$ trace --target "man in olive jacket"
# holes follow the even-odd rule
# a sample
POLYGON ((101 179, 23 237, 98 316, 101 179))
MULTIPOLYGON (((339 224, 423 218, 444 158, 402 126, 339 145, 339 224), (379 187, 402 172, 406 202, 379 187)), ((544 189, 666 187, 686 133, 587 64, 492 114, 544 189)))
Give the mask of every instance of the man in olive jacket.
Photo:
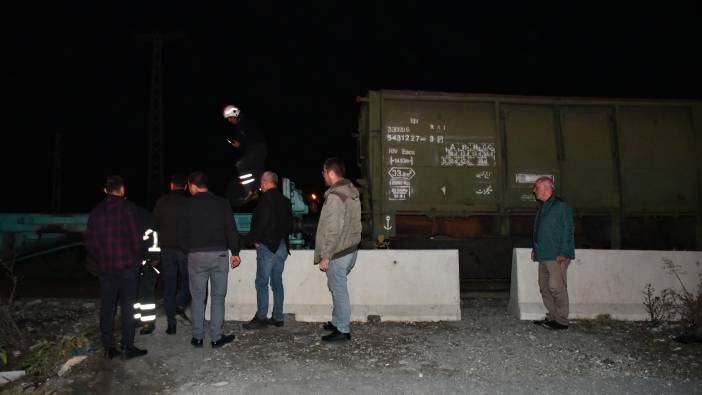
POLYGON ((322 337, 323 341, 346 341, 351 339, 350 326, 351 305, 347 285, 347 276, 354 267, 361 238, 361 207, 359 193, 351 181, 344 178, 345 168, 343 161, 337 158, 330 158, 325 161, 322 173, 326 185, 330 187, 325 193, 325 201, 321 211, 315 241, 314 263, 319 265, 320 270, 326 272, 328 283, 328 287, 332 295, 333 308, 332 313, 332 320, 324 325, 324 329, 332 332, 322 337))
POLYGON ((568 329, 569 303, 567 289, 567 270, 570 262, 574 257, 573 214, 570 205, 560 198, 554 195, 554 188, 553 180, 549 177, 541 177, 536 181, 533 191, 539 204, 534 223, 534 230, 532 260, 539 262, 538 282, 544 304, 548 312, 544 320, 534 321, 536 325, 542 325, 550 329, 568 329))

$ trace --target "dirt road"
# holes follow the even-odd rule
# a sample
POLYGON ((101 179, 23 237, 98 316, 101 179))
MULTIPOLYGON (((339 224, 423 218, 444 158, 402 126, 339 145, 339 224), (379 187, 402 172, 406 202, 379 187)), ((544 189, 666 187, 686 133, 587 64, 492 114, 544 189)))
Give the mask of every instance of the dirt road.
MULTIPOLYGON (((355 393, 359 394, 438 393, 514 394, 518 393, 631 394, 687 394, 702 393, 702 344, 678 344, 672 339, 678 332, 672 327, 652 327, 647 323, 604 321, 575 321, 568 331, 551 331, 514 318, 506 312, 506 298, 463 300, 462 321, 431 323, 390 323, 374 322, 352 324, 353 340, 346 344, 326 344, 318 339, 324 333, 319 324, 295 322, 293 317, 287 315, 285 327, 250 331, 243 330, 240 322, 226 322, 224 332, 233 332, 238 339, 220 349, 194 348, 189 344, 191 328, 180 321, 177 335, 165 335, 165 317, 161 313, 154 335, 137 335, 137 346, 147 348, 150 353, 145 357, 125 362, 120 360, 104 361, 97 352, 62 377, 53 377, 39 387, 42 392, 64 394, 150 394, 355 393)), ((97 311, 88 308, 91 301, 74 301, 90 311, 90 337, 97 341, 97 311)))

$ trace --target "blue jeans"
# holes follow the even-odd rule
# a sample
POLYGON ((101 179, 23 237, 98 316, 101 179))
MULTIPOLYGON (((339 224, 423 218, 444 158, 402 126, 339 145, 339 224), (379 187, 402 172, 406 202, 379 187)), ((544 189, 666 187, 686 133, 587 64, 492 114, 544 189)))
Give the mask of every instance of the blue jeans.
POLYGON ((176 306, 186 308, 190 298, 188 269, 187 266, 187 255, 180 250, 163 248, 161 255, 161 264, 164 274, 164 301, 168 324, 172 326, 176 324, 175 314, 176 310, 176 306), (180 290, 177 294, 177 288, 180 283, 180 290), (177 279, 180 274, 180 282, 177 279))
POLYGON ((326 273, 327 277, 327 284, 332 296, 333 306, 331 323, 342 333, 350 333, 350 323, 351 307, 347 284, 347 276, 351 271, 355 264, 358 251, 352 253, 330 261, 328 269, 326 273))
POLYGON ((275 253, 272 253, 265 245, 261 244, 256 248, 257 262, 257 269, 256 273, 255 286, 257 294, 257 310, 256 317, 260 320, 267 320, 269 294, 268 287, 270 282, 273 294, 273 305, 272 318, 277 321, 283 321, 283 312, 284 292, 282 276, 285 261, 288 255, 285 241, 281 241, 275 253))
POLYGON ((227 291, 229 260, 229 251, 196 252, 187 254, 190 286, 192 298, 191 308, 192 312, 192 337, 196 339, 204 339, 204 324, 205 302, 208 280, 210 284, 210 337, 211 341, 218 341, 222 335, 224 316, 224 301, 227 291))

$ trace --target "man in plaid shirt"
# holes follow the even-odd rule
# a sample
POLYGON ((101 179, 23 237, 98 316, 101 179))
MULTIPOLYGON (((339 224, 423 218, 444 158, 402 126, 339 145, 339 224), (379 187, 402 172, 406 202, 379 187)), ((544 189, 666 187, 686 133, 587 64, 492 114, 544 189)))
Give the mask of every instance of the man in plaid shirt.
POLYGON ((136 300, 138 277, 138 266, 143 258, 143 250, 141 232, 138 224, 135 206, 125 199, 124 180, 119 176, 109 176, 106 180, 104 190, 106 198, 95 207, 90 213, 84 239, 87 251, 98 263, 101 298, 100 326, 102 343, 105 349, 105 358, 111 359, 120 354, 116 348, 113 333, 114 317, 118 299, 121 307, 122 331, 121 353, 124 360, 144 355, 148 352, 134 347, 134 333, 133 306, 136 300))

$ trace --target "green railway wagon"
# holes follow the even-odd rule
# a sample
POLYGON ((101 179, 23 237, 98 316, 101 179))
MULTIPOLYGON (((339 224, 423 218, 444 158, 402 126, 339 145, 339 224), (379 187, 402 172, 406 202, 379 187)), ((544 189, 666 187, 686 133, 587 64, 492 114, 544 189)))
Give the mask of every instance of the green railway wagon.
POLYGON ((670 100, 540 97, 380 90, 368 92, 366 97, 359 98, 358 164, 361 168, 366 238, 381 246, 412 246, 417 247, 462 245, 461 276, 468 278, 509 277, 509 252, 512 246, 528 246, 536 204, 532 191, 534 180, 543 175, 553 177, 559 194, 573 205, 576 225, 576 242, 579 248, 698 249, 702 246, 701 198, 702 150, 702 102, 670 100), (477 257, 476 252, 492 242, 502 255, 477 257))

